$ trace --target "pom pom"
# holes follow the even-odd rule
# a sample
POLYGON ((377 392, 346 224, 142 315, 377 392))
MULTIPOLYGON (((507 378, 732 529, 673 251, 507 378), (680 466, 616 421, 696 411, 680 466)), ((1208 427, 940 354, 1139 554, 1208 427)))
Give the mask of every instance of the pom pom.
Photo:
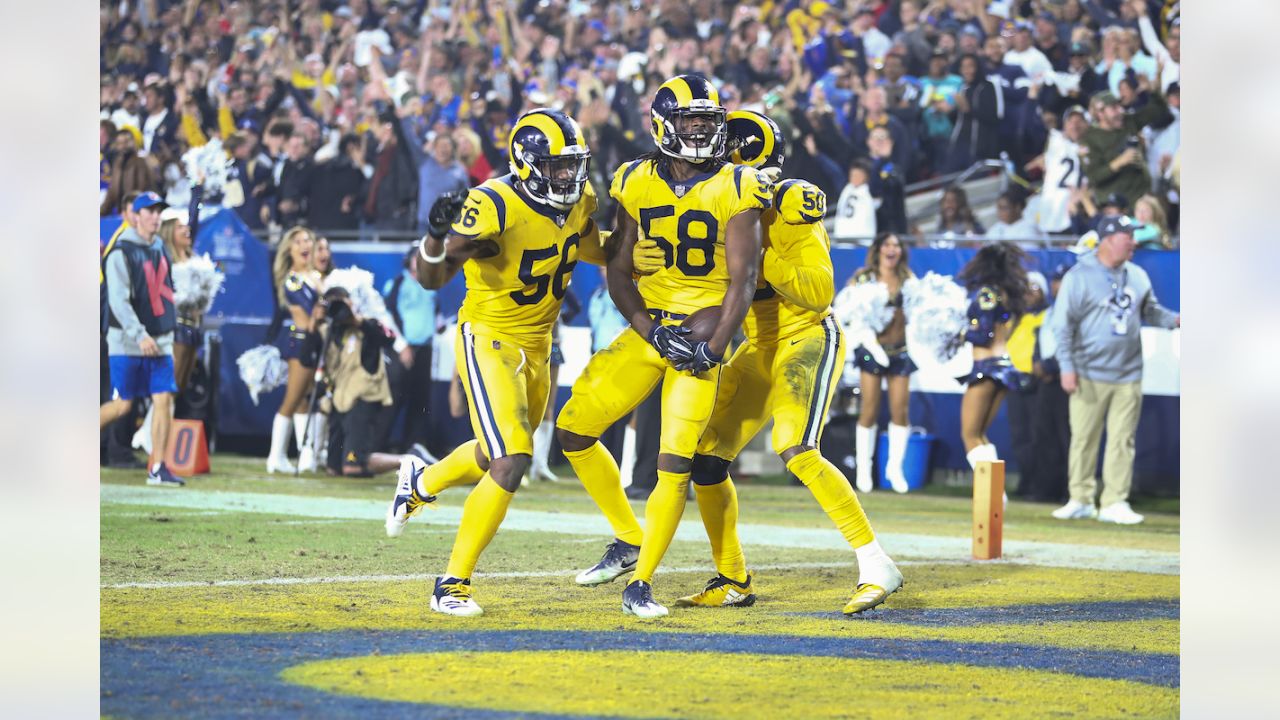
POLYGON ((334 270, 324 280, 324 291, 340 286, 350 294, 350 303, 354 312, 361 317, 375 319, 389 329, 394 328, 394 322, 387 309, 383 297, 374 287, 374 276, 368 271, 353 266, 334 270))
POLYGON ((896 310, 889 305, 889 294, 887 286, 880 282, 864 282, 843 288, 834 300, 834 311, 840 323, 853 335, 865 334, 865 330, 870 330, 872 335, 877 335, 885 329, 893 319, 896 310))
POLYGON ((194 256, 173 266, 172 273, 175 289, 175 306, 180 314, 203 314, 209 311, 217 294, 221 291, 225 276, 218 270, 209 256, 205 254, 194 256))
POLYGON ((288 375, 288 364, 282 358, 278 348, 271 345, 260 345, 240 355, 237 361, 241 378, 248 389, 253 402, 256 406, 260 394, 271 391, 286 383, 288 375))
POLYGON ((963 336, 967 321, 968 299, 964 289, 952 281, 950 277, 930 272, 922 278, 908 280, 903 287, 903 302, 906 319, 906 338, 909 355, 919 368, 944 366, 953 359, 964 343, 963 336))
POLYGON ((233 162, 225 151, 219 139, 214 139, 204 145, 193 148, 183 154, 182 159, 187 177, 194 183, 203 176, 203 185, 207 197, 221 194, 226 183, 229 169, 233 162))

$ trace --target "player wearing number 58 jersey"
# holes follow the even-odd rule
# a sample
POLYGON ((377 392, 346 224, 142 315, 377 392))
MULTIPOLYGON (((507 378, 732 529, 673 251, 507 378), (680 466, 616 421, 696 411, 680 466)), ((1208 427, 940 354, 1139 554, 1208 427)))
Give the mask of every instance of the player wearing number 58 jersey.
POLYGON ((599 564, 577 577, 580 584, 606 583, 634 567, 636 575, 623 593, 623 611, 643 617, 664 616, 668 611, 652 599, 650 582, 683 513, 692 458, 715 404, 721 359, 749 306, 759 267, 760 213, 770 206, 773 194, 769 181, 754 169, 724 163, 725 113, 715 88, 702 76, 673 77, 660 87, 652 104, 652 133, 658 152, 620 166, 614 175, 609 193, 619 202, 617 225, 606 246, 608 290, 632 328, 591 358, 556 422, 561 444, 578 477, 611 523, 616 537, 599 564), (617 464, 597 440, 603 431, 642 402, 661 382, 662 414, 657 484, 648 501, 643 535, 621 487, 617 464), (632 250, 638 239, 652 240, 663 253, 662 268, 633 284, 632 250), (716 305, 722 309, 712 337, 696 342, 687 339, 680 322, 695 311, 716 305))
POLYGON ((531 460, 533 430, 543 415, 550 392, 549 365, 553 327, 580 252, 599 251, 599 232, 591 216, 597 202, 587 178, 590 155, 578 123, 559 111, 538 108, 525 114, 515 123, 508 147, 512 173, 470 189, 460 207, 439 202, 432 208, 429 233, 420 248, 419 281, 427 289, 438 289, 462 269, 468 287, 460 311, 455 356, 477 441, 463 445, 438 464, 425 469, 410 460, 401 468, 400 486, 386 516, 388 535, 398 536, 409 518, 446 487, 478 482, 466 502, 447 572, 437 580, 430 608, 452 615, 478 615, 482 611, 471 597, 470 578, 480 554, 494 536, 531 460))
MULTIPOLYGON (((834 295, 834 273, 830 253, 830 240, 823 225, 826 198, 820 189, 802 180, 789 179, 778 182, 772 208, 764 213, 765 243, 759 287, 744 323, 746 339, 723 369, 716 408, 693 461, 692 479, 718 573, 700 593, 680 599, 682 605, 703 606, 750 605, 755 597, 736 529, 738 502, 727 468, 769 419, 773 420, 772 443, 789 470, 808 487, 858 555, 860 579, 845 612, 851 614, 876 606, 901 586, 902 576, 877 541, 865 514, 844 475, 819 453, 818 446, 844 358, 844 338, 830 308, 834 295)), ((729 114, 729 157, 736 163, 764 168, 764 172, 780 172, 786 141, 774 121, 757 112, 741 111, 729 114)), ((645 242, 637 246, 636 265, 641 274, 654 268, 658 253, 645 242)))

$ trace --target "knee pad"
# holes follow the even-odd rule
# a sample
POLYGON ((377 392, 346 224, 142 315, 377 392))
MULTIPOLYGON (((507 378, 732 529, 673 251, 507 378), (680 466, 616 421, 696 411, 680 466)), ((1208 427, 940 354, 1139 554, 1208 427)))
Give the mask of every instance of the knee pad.
POLYGON ((722 483, 728 476, 728 471, 731 461, 714 456, 698 454, 693 457, 691 469, 691 480, 694 484, 706 486, 722 483))

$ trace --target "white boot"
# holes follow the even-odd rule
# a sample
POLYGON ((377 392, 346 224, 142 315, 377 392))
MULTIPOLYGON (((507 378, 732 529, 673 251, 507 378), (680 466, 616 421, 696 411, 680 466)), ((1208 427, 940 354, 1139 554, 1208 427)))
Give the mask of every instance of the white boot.
POLYGON ((153 402, 149 407, 141 426, 132 438, 131 445, 133 448, 141 450, 149 456, 152 454, 152 422, 155 406, 153 402))
POLYGON ((909 492, 909 486, 903 470, 904 461, 910 434, 910 427, 891 423, 888 426, 888 451, 885 475, 894 491, 901 494, 909 492))
POLYGON ((872 469, 874 448, 876 439, 877 431, 876 427, 866 428, 860 425, 855 425, 855 451, 856 485, 857 490, 863 493, 870 493, 873 488, 872 469))
POLYGON ((299 455, 297 466, 298 472, 315 472, 316 466, 314 448, 308 441, 307 433, 308 427, 308 413, 294 413, 293 418, 293 431, 299 455))
POLYGON ((294 466, 289 462, 287 454, 291 428, 294 420, 288 416, 284 416, 277 413, 273 417, 270 454, 267 459, 266 466, 268 473, 294 473, 294 466))
MULTIPOLYGON (((966 457, 971 467, 975 469, 978 462, 987 461, 998 461, 999 459, 996 447, 992 444, 987 444, 977 446, 967 453, 966 457)), ((1007 507, 1007 491, 1003 495, 1003 507, 1007 507)))
POLYGON ((327 428, 328 415, 318 412, 312 417, 312 430, 310 434, 310 445, 313 450, 317 467, 322 467, 326 464, 327 456, 327 443, 328 439, 327 428))
POLYGON ((559 480, 558 476, 549 469, 548 462, 554 430, 554 422, 544 419, 535 430, 533 437, 533 455, 528 475, 535 480, 550 481, 554 482, 559 480))
POLYGON ((621 486, 625 489, 633 484, 636 456, 635 449, 636 433, 633 427, 627 425, 624 429, 624 438, 621 456, 622 457, 620 470, 621 474, 621 486))

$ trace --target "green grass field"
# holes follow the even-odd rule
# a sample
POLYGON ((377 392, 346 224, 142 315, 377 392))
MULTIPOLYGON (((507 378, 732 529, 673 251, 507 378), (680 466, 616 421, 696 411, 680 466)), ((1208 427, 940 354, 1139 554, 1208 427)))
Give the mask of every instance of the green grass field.
MULTIPOLYGON (((596 561, 609 537, 607 525, 573 477, 521 490, 498 537, 483 556, 473 583, 485 616, 461 620, 429 612, 430 585, 447 560, 466 488, 453 490, 413 520, 402 538, 386 538, 381 520, 395 480, 391 475, 372 480, 266 476, 260 459, 216 455, 213 472, 179 489, 145 487, 138 472, 102 471, 101 537, 102 713, 115 717, 699 717, 740 716, 846 717, 864 713, 878 718, 1177 717, 1179 710, 1179 520, 1175 503, 1134 504, 1149 520, 1136 528, 1052 520, 1049 506, 1010 502, 1005 527, 1005 560, 984 563, 969 560, 970 502, 951 490, 903 496, 880 492, 861 498, 884 547, 899 561, 908 583, 880 609, 851 620, 839 614, 857 576, 853 555, 804 487, 740 483, 741 532, 760 601, 746 609, 680 609, 661 621, 642 622, 620 613, 621 582, 594 588, 577 588, 571 576, 596 561)), ((714 573, 696 509, 692 503, 654 585, 663 604, 696 590, 714 573)))

